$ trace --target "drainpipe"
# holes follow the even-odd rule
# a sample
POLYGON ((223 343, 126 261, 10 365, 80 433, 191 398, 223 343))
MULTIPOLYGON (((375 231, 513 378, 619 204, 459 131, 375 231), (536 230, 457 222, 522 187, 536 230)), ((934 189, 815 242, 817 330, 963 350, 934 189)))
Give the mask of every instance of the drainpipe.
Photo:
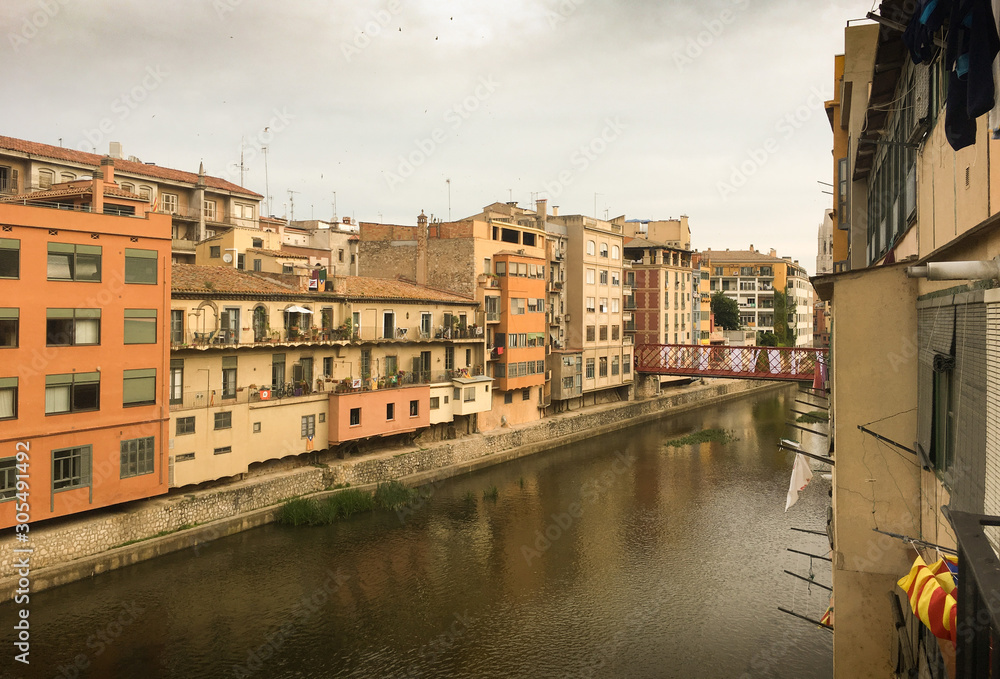
POLYGON ((1000 279, 1000 255, 992 260, 978 261, 935 262, 906 267, 906 276, 912 278, 926 278, 930 280, 969 280, 1000 279))

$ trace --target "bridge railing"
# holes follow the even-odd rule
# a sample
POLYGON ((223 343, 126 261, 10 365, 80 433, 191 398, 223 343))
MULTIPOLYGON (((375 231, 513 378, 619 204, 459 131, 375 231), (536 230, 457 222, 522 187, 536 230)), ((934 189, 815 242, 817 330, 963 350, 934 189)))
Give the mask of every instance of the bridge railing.
POLYGON ((818 363, 822 371, 826 370, 828 349, 779 347, 682 345, 658 345, 647 344, 635 346, 636 371, 640 372, 692 376, 795 380, 800 381, 813 380, 818 363))

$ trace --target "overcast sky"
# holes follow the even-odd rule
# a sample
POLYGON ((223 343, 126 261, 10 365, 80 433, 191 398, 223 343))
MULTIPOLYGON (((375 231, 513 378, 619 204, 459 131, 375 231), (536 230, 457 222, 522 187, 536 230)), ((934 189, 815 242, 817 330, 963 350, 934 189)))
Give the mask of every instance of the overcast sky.
POLYGON ((198 0, 95 2, 76 0, 4 0, 0 7, 8 74, 1 85, 5 104, 0 134, 103 153, 112 140, 143 161, 196 172, 202 160, 208 173, 238 182, 242 144, 246 187, 271 197, 270 214, 289 217, 293 189, 295 219, 331 219, 335 191, 337 215, 411 225, 421 210, 444 219, 451 218, 467 217, 493 201, 546 199, 562 213, 659 219, 689 215, 695 248, 775 248, 814 271, 817 227, 832 199, 818 181, 832 181, 831 134, 822 102, 833 95, 833 56, 843 50, 843 27, 872 8, 867 0, 816 2, 789 0, 503 0, 427 0, 270 2, 263 0, 198 0))

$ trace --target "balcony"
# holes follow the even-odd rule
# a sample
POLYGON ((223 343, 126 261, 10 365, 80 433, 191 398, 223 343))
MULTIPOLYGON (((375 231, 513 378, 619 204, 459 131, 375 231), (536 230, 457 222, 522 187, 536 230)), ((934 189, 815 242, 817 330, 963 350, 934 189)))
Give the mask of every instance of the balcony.
POLYGON ((484 341, 484 331, 482 326, 473 326, 446 328, 442 326, 430 329, 418 326, 410 328, 395 327, 389 337, 382 326, 364 326, 357 328, 309 328, 302 330, 295 328, 256 332, 247 327, 242 330, 223 329, 204 332, 187 332, 179 342, 175 337, 171 341, 171 349, 195 349, 230 348, 239 346, 292 345, 310 344, 331 345, 341 345, 370 342, 424 342, 447 341, 484 341))
POLYGON ((225 407, 250 404, 252 408, 255 404, 270 405, 304 402, 324 397, 324 382, 312 380, 295 385, 291 383, 277 387, 270 385, 239 387, 231 394, 224 394, 222 388, 218 389, 184 392, 180 401, 170 403, 169 408, 170 412, 176 412, 215 407, 225 407))
POLYGON ((486 323, 498 323, 500 320, 500 311, 486 311, 486 323))
POLYGON ((624 332, 636 332, 635 320, 631 320, 624 322, 623 326, 624 332))
POLYGON ((563 281, 550 281, 548 285, 549 292, 557 292, 563 289, 563 281))
POLYGON ((637 309, 635 298, 633 297, 624 297, 623 308, 626 310, 631 310, 633 311, 637 309))
POLYGON ((498 289, 501 287, 499 277, 493 274, 480 274, 477 279, 479 287, 498 289))

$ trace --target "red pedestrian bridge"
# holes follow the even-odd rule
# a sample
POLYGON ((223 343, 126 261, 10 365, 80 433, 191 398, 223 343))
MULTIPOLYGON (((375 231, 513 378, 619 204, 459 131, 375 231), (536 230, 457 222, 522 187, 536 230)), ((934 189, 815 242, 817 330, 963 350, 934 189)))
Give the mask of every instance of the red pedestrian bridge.
POLYGON ((819 384, 826 381, 828 366, 828 349, 742 346, 672 345, 646 344, 635 346, 635 367, 637 372, 679 376, 800 381, 813 381, 819 376, 819 384))

